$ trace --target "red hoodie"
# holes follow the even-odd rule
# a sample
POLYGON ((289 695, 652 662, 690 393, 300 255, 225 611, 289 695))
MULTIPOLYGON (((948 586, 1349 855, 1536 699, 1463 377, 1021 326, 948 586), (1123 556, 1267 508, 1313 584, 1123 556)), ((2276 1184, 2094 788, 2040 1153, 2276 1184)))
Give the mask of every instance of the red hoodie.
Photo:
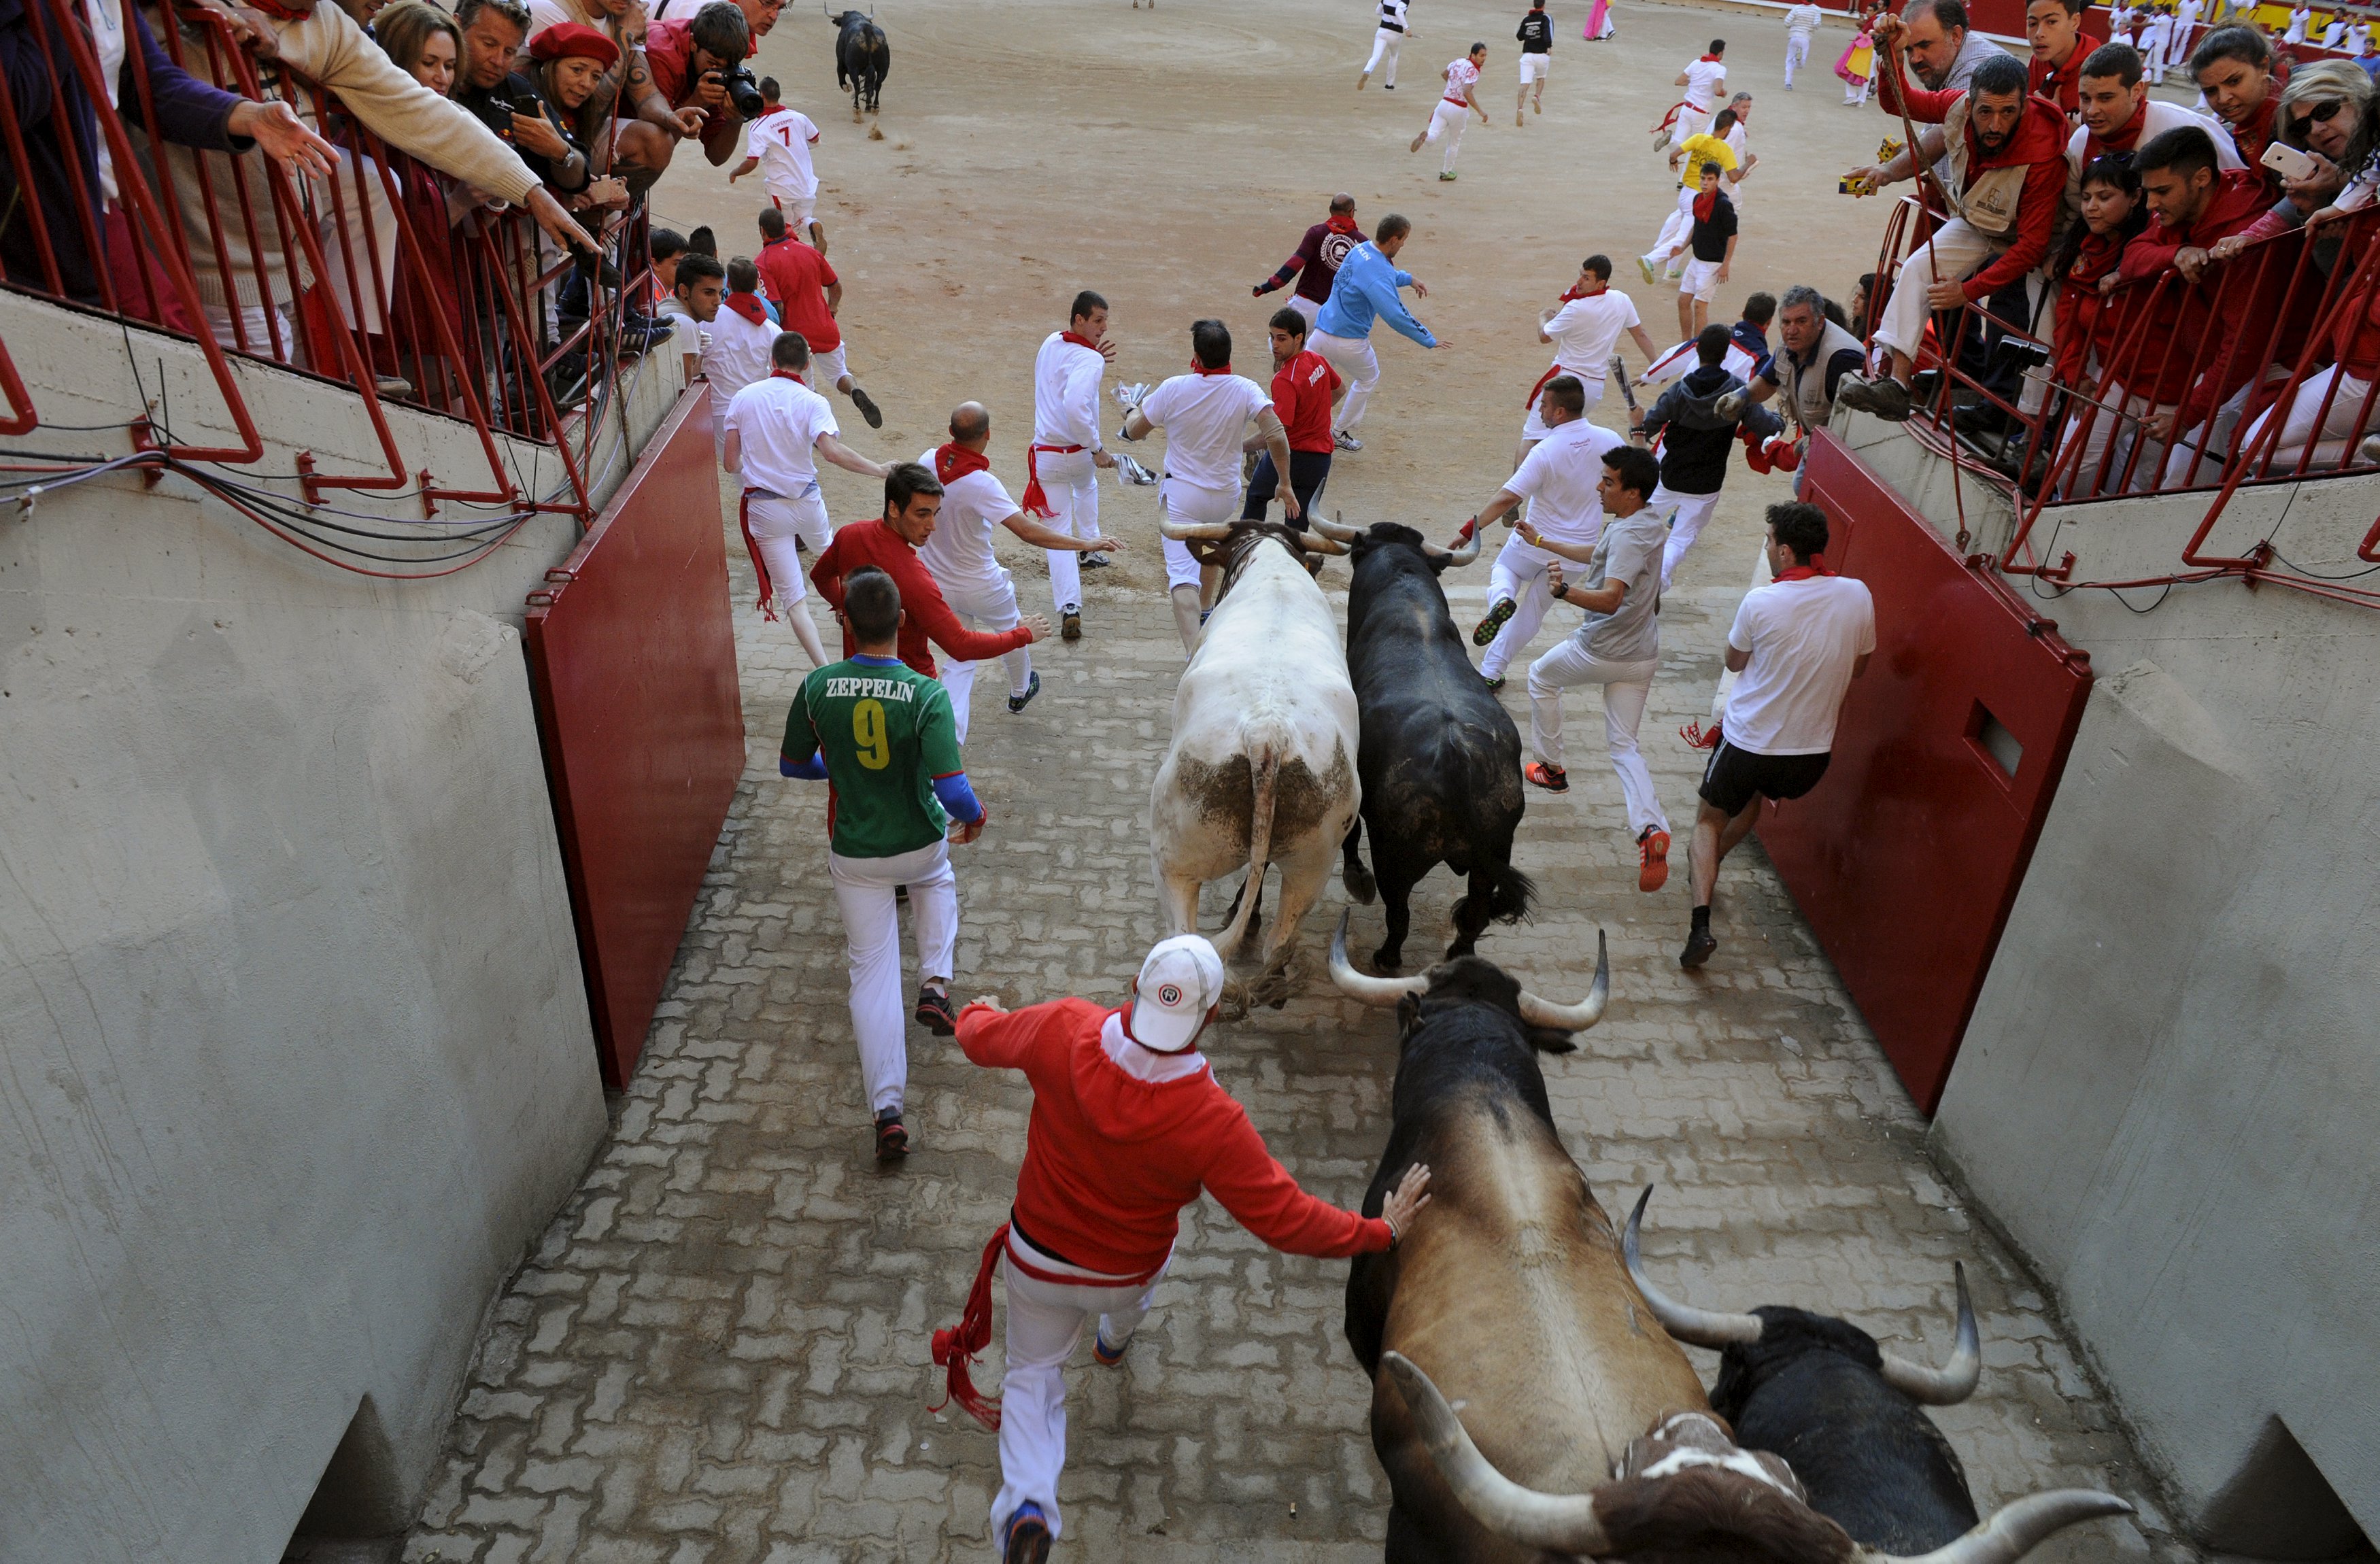
POLYGON ((2106 307, 2098 285, 2101 279, 2116 270, 2122 257, 2125 240, 2121 234, 2086 234, 2081 241, 2071 265, 2061 281, 2056 314, 2055 382, 2069 387, 2085 387, 2090 358, 2095 351, 2104 369, 2114 348, 2114 333, 2122 311, 2106 307))
MULTIPOLYGON (((2065 115, 2054 103, 2039 96, 2027 96, 2018 126, 1998 150, 1987 152, 1979 145, 1971 118, 1966 127, 1968 185, 1985 170, 2021 165, 2028 167, 2019 202, 2017 227, 2010 247, 1964 283, 1962 292, 1970 303, 1985 298, 2035 269, 2046 256, 2062 207, 2069 170, 2063 151, 2070 132, 2065 115)), ((1966 90, 1930 91, 1912 89, 1904 93, 1912 121, 1941 125, 1966 90)), ((1902 92, 1892 70, 1878 71, 1879 95, 1889 113, 1898 114, 1902 92)))
MULTIPOLYGON (((844 602, 843 578, 850 573, 868 564, 882 568, 892 579, 906 616, 899 631, 897 648, 902 662, 929 678, 938 674, 929 642, 963 662, 988 661, 1031 643, 1031 631, 1021 625, 1009 631, 979 633, 966 629, 950 608, 912 545, 880 518, 841 527, 812 569, 811 580, 830 607, 839 612, 844 602)), ((857 647, 846 625, 844 636, 844 657, 855 656, 857 647)))
POLYGON ((1160 1083, 1136 1080, 1106 1055, 1099 1034, 1110 1011, 1078 999, 1066 999, 1006 1013, 972 1004, 958 1015, 957 1041, 977 1065, 1023 1070, 1035 1093, 1014 1206, 1016 1227, 1045 1255, 1113 1277, 1144 1275, 1163 1263, 1177 1237, 1179 1210, 1206 1190, 1255 1236, 1277 1250, 1323 1258, 1388 1250, 1392 1234, 1385 1221, 1342 1211, 1305 1193, 1269 1153, 1241 1107, 1207 1071, 1160 1083))
MULTIPOLYGON (((2209 409, 2262 371, 2262 364, 2248 362, 2260 354, 2289 273, 2284 266, 2268 289, 2248 285, 2259 266, 2259 252, 2252 250, 2224 266, 2208 268, 2196 285, 2175 277, 2166 283, 2144 330, 2132 327, 2140 305, 2124 309, 2123 335, 2134 345, 2115 374, 2128 391, 2158 405, 2180 404, 2183 428, 2202 420, 2209 409)), ((2125 249, 2119 275, 2145 295, 2181 249, 2204 249, 2252 226, 2266 207, 2263 183, 2246 171, 2224 171, 2194 223, 2177 232, 2156 220, 2125 249)))

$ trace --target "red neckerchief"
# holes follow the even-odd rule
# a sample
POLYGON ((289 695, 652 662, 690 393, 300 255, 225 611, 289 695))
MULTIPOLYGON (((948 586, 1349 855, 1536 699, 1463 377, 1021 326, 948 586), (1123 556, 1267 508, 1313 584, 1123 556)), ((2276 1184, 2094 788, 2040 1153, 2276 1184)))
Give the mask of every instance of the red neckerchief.
POLYGON ((2148 101, 2145 97, 2134 113, 2113 137, 2103 139, 2095 133, 2087 139, 2085 165, 2102 152, 2129 152, 2134 148, 2144 127, 2148 101))
POLYGON ((1327 218, 1326 226, 1332 231, 1342 233, 1355 233, 1360 231, 1356 223, 1353 218, 1331 212, 1327 218))
POLYGON ((1693 204, 1694 218, 1698 223, 1708 221, 1715 210, 1719 191, 1716 189, 1699 193, 1694 198, 1693 204))
POLYGON ((801 373, 782 368, 773 368, 770 378, 780 378, 789 380, 795 383, 807 386, 807 380, 801 373))
POLYGON ((1591 293, 1581 290, 1576 285, 1572 285, 1560 296, 1560 304, 1565 304, 1584 298, 1595 297, 1608 290, 1608 285, 1601 285, 1591 293))
POLYGON ((723 297, 722 304, 755 325, 766 325, 770 323, 766 309, 759 297, 749 293, 728 293, 723 297))
POLYGON ((1721 59, 1720 55, 1707 53, 1699 57, 1698 63, 1719 63, 1721 59))
POLYGON ((937 480, 946 486, 972 473, 989 470, 990 465, 987 455, 968 449, 955 443, 946 443, 936 448, 933 454, 937 480))
POLYGON ((1193 370, 1196 374, 1202 377, 1227 376, 1232 374, 1232 368, 1228 363, 1222 367, 1211 369, 1197 364, 1194 361, 1193 370))
POLYGON ((1780 582, 1832 576, 1838 574, 1826 566, 1822 553, 1812 554, 1807 562, 1777 573, 1774 580, 1780 582))
POLYGON ((1100 350, 1098 343, 1067 330, 1061 333, 1062 341, 1097 352, 1100 350))

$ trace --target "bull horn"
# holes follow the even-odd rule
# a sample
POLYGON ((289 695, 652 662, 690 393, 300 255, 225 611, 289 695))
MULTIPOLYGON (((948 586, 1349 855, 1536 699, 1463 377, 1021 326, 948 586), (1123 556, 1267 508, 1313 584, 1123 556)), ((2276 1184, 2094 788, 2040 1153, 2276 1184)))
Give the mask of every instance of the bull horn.
POLYGON ((1959 1403, 1973 1394, 1979 1381, 1982 1365, 1978 1328, 1961 1264, 1954 1264, 1958 1305, 1957 1340, 1950 1361, 1938 1369, 1886 1352, 1881 1353, 1880 1374, 1887 1383, 1912 1400, 1925 1405, 1942 1406, 1959 1403))
POLYGON ((1297 533, 1298 547, 1306 552, 1332 555, 1343 555, 1349 552, 1343 542, 1322 534, 1297 533))
POLYGON ((1352 910, 1344 908, 1333 936, 1330 953, 1329 971, 1335 985, 1343 992, 1374 1006, 1385 1008, 1399 1004, 1407 994, 1419 994, 1427 990, 1427 976, 1401 979, 1391 979, 1365 975, 1354 970, 1346 953, 1346 940, 1352 910))
POLYGON ((1176 522, 1161 512, 1159 524, 1162 537, 1178 541, 1219 540, 1229 537, 1233 529, 1233 524, 1192 524, 1176 522))
POLYGON ((1442 561, 1450 567, 1464 567, 1477 559, 1481 546, 1481 529, 1475 528, 1469 540, 1460 547, 1451 550, 1424 541, 1423 547, 1427 555, 1442 561))
POLYGON ((1336 520, 1324 522, 1318 516, 1309 515, 1305 518, 1306 526, 1316 533, 1338 542, 1351 544, 1364 534, 1361 528, 1347 527, 1336 520))
POLYGON ((1421 1369, 1398 1352, 1384 1352, 1380 1364, 1394 1381, 1439 1471, 1463 1507, 1489 1532, 1526 1546, 1564 1555, 1587 1556, 1607 1552, 1611 1545, 1593 1509, 1593 1496, 1549 1495, 1528 1489, 1502 1475, 1480 1452, 1445 1396, 1421 1369))
POLYGON ((2031 1495, 2002 1509, 1989 1520, 1946 1546, 1921 1556, 1904 1558, 1863 1548, 1854 1557, 1854 1564, 2013 1564, 2058 1531, 2081 1522, 2134 1513, 2134 1506, 2117 1497, 2101 1491, 2070 1489, 2031 1495))
POLYGON ((1566 1005, 1545 1000, 1523 988, 1518 995, 1518 1006, 1522 1018, 1531 1025, 1579 1032, 1592 1027, 1600 1020, 1608 1004, 1609 981, 1607 938, 1599 927, 1597 935, 1598 959, 1595 980, 1585 1000, 1566 1005))
POLYGON ((1646 1186, 1625 1225, 1622 1243, 1623 1256, 1629 1275, 1652 1314, 1673 1340, 1706 1348, 1721 1349, 1729 1346, 1755 1344, 1762 1337, 1763 1322, 1755 1315, 1711 1313, 1677 1303, 1659 1291, 1645 1275, 1640 1259, 1640 1226, 1656 1186, 1646 1186))

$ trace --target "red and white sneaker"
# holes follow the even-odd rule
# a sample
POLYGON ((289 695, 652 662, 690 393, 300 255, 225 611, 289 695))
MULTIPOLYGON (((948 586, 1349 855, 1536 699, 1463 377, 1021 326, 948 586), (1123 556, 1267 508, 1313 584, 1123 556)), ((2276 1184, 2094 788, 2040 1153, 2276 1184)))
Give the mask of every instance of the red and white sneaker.
POLYGON ((1524 765, 1524 777, 1527 782, 1549 792, 1560 793, 1568 791, 1566 771, 1560 768, 1552 767, 1537 761, 1530 761, 1524 765))
POLYGON ((1649 826, 1638 840, 1640 855, 1639 891, 1649 893, 1659 891, 1666 883, 1669 872, 1667 855, 1670 843, 1670 833, 1649 826))

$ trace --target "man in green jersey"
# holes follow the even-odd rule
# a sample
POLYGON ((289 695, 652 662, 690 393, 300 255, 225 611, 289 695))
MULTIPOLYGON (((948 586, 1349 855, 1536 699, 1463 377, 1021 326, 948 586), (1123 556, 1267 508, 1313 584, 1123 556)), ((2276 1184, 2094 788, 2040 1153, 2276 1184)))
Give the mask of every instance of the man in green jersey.
POLYGON ((879 1160, 905 1157, 910 1144, 902 1119, 907 1066, 900 993, 900 954, 896 887, 905 887, 914 914, 922 980, 916 1018, 941 1036, 952 1033, 954 1017, 948 993, 959 909, 946 842, 972 843, 988 817, 965 779, 950 697, 941 681, 905 666, 896 652, 905 616, 897 587, 886 572, 870 565, 845 576, 841 616, 856 649, 853 657, 812 672, 791 708, 780 763, 783 776, 830 781, 830 872, 846 930, 853 1024, 874 1118, 879 1160))

